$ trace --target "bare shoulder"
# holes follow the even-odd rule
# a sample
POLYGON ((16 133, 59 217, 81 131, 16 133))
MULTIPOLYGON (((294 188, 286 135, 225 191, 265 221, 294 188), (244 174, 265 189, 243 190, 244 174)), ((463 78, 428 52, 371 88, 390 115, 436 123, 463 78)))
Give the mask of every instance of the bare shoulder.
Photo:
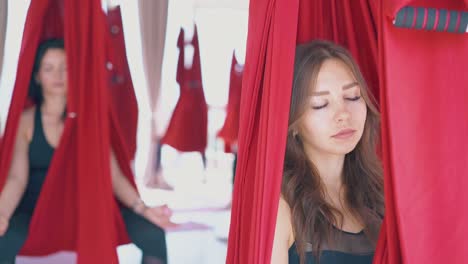
POLYGON ((291 215, 291 207, 290 209, 289 205, 283 197, 284 196, 280 196, 278 210, 278 212, 281 212, 281 214, 286 216, 287 215, 289 219, 291 215))
POLYGON ((281 228, 283 231, 285 236, 287 236, 288 242, 289 247, 293 244, 294 240, 294 236, 292 222, 292 218, 291 209, 289 205, 285 199, 281 196, 279 200, 278 210, 277 223, 277 228, 281 228))
POLYGON ((22 112, 19 123, 18 131, 18 135, 24 136, 27 141, 29 142, 32 138, 33 131, 34 127, 34 121, 35 107, 30 107, 22 112))
POLYGON ((271 264, 287 264, 288 262, 289 249, 294 241, 291 222, 291 211, 289 207, 287 202, 280 196, 278 207, 273 245, 271 260, 271 264))

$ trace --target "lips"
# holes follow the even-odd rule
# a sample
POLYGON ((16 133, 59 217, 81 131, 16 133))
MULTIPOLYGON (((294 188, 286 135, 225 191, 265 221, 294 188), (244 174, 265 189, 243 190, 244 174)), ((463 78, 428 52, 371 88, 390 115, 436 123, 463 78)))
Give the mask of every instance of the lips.
POLYGON ((342 130, 336 134, 332 136, 333 138, 340 139, 346 139, 352 137, 356 132, 356 130, 350 129, 344 129, 342 130))

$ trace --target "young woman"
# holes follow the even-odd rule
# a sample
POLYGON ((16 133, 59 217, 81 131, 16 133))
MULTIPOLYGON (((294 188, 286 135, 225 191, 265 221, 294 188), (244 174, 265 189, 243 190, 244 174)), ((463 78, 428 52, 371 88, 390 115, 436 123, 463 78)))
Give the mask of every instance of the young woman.
POLYGON ((282 193, 279 204, 272 258, 272 263, 371 264, 384 210, 382 168, 376 153, 379 124, 379 115, 360 70, 348 51, 337 45, 323 40, 297 46, 294 69, 294 74, 282 188, 282 193))
MULTIPOLYGON (((15 258, 27 238, 29 224, 53 155, 62 134, 66 109, 67 87, 67 74, 66 57, 63 40, 48 40, 40 45, 37 52, 30 85, 30 96, 35 102, 35 106, 24 111, 21 116, 14 149, 12 163, 7 180, 3 189, 0 193, 0 264, 15 263, 15 258)), ((114 193, 117 199, 124 205, 121 209, 122 215, 130 238, 143 252, 143 263, 166 263, 167 259, 165 235, 162 227, 169 227, 173 225, 170 221, 171 211, 165 206, 149 208, 142 202, 136 191, 121 172, 113 154, 111 160, 112 182, 114 193)))

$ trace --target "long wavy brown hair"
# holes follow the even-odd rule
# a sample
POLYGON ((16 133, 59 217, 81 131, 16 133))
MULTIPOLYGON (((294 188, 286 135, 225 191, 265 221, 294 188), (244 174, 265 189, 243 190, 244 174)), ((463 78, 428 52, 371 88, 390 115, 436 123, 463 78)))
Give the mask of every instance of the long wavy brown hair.
POLYGON ((367 114, 363 134, 355 149, 345 156, 342 180, 345 193, 346 206, 365 226, 364 233, 375 245, 377 240, 381 222, 384 212, 384 204, 382 166, 377 154, 377 150, 379 135, 379 113, 376 107, 375 99, 368 92, 367 86, 357 64, 347 50, 333 43, 325 41, 314 41, 309 43, 297 46, 294 67, 294 76, 284 166, 284 172, 282 184, 282 195, 291 209, 293 230, 295 237, 296 248, 300 257, 301 263, 305 263, 306 256, 305 249, 306 243, 310 243, 315 257, 319 260, 322 244, 330 242, 332 226, 339 226, 336 215, 343 220, 343 215, 325 200, 325 188, 318 171, 306 154, 301 139, 294 134, 298 121, 306 110, 308 97, 311 83, 316 83, 321 66, 328 59, 338 59, 348 66, 360 86, 361 94, 367 106, 367 114))

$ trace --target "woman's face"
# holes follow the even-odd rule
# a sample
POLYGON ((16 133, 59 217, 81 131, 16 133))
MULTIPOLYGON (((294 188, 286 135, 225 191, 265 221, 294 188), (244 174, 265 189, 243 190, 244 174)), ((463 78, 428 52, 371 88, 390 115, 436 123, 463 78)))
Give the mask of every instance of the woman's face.
POLYGON ((66 55, 63 49, 56 48, 52 48, 47 50, 43 57, 40 65, 39 70, 36 76, 36 81, 41 85, 44 95, 59 95, 66 96, 67 90, 67 74, 66 55))
POLYGON ((319 72, 316 84, 312 83, 309 86, 309 95, 307 101, 307 109, 299 120, 298 127, 298 132, 306 150, 309 154, 318 155, 325 154, 340 155, 344 155, 352 151, 356 146, 362 136, 365 124, 367 112, 366 104, 364 100, 361 96, 360 85, 356 80, 348 66, 341 61, 336 59, 329 59, 324 62, 319 72))

